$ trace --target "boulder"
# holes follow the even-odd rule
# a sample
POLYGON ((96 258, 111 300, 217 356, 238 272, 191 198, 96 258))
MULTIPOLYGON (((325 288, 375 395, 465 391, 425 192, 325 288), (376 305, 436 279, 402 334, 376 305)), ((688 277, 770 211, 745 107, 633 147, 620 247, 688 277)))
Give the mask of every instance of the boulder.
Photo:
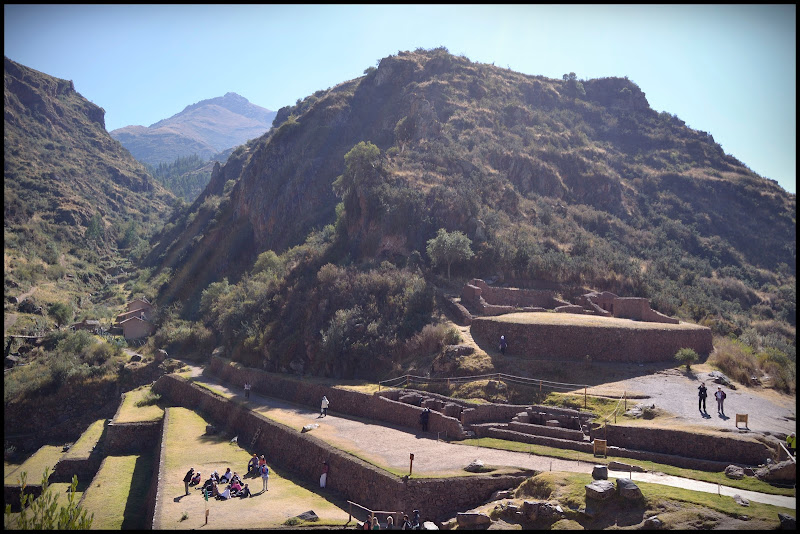
POLYGON ((521 514, 530 521, 535 521, 539 519, 551 520, 555 521, 563 517, 564 515, 563 509, 556 503, 552 503, 541 501, 524 501, 520 509, 521 514))
POLYGON ((133 353, 135 354, 132 354, 129 361, 132 362, 138 362, 142 360, 142 355, 141 355, 137 353, 133 353))
POLYGON ((438 526, 434 523, 430 521, 426 521, 422 523, 421 530, 439 530, 438 526))
POLYGON ((477 459, 474 460, 468 465, 464 468, 465 471, 472 472, 481 472, 484 468, 484 461, 477 459))
POLYGON ((796 518, 785 514, 779 513, 778 515, 780 522, 780 530, 792 530, 792 531, 796 530, 796 518))
POLYGON ((513 490, 498 490, 493 493, 489 500, 489 501, 493 501, 503 499, 508 499, 513 498, 514 492, 513 490))
POLYGON ((594 465, 592 472, 592 478, 595 480, 608 480, 608 470, 607 466, 603 465, 594 465))
POLYGON ((628 464, 616 461, 611 461, 608 465, 608 469, 614 471, 640 472, 646 472, 646 469, 639 466, 633 465, 628 464))
POLYGON ((459 345, 449 345, 445 346, 444 351, 444 356, 449 359, 455 359, 460 357, 467 356, 473 354, 475 350, 473 346, 461 344, 459 345))
POLYGON ((659 529, 663 528, 663 522, 656 516, 652 516, 645 519, 644 524, 644 528, 649 529, 659 529))
POLYGON ((219 431, 218 430, 215 426, 208 424, 210 425, 206 425, 206 434, 211 435, 215 434, 219 431))
POLYGON ((765 467, 757 469, 755 473, 759 479, 769 482, 794 482, 796 479, 796 464, 791 460, 787 460, 776 464, 771 464, 765 467))
POLYGON ((724 473, 726 477, 737 480, 744 479, 745 475, 744 469, 738 466, 734 465, 730 465, 725 468, 724 473))
POLYGON ((643 496, 640 489, 632 480, 624 478, 618 478, 616 481, 617 486, 620 496, 628 500, 639 500, 643 498, 643 496))
POLYGON ((733 499, 738 505, 748 507, 750 503, 748 502, 750 501, 742 497, 738 494, 733 495, 733 499))
POLYGON ((301 432, 302 433, 308 432, 319 427, 319 424, 309 424, 304 426, 303 425, 301 432))
POLYGON ((615 493, 615 487, 612 482, 605 480, 596 480, 590 484, 585 485, 586 495, 586 499, 603 500, 611 498, 615 493))
POLYGON ((311 510, 310 510, 297 515, 296 517, 304 521, 318 521, 319 517, 311 510))
POLYGON ((459 512, 457 515, 457 524, 460 529, 484 528, 489 526, 492 522, 491 518, 486 513, 470 512, 459 512))

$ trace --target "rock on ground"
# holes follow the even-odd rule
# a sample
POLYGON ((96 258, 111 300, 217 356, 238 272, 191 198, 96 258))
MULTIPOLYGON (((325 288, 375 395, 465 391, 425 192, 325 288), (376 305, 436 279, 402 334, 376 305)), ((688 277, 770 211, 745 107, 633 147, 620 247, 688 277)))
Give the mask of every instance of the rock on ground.
POLYGON ((597 480, 585 486, 586 492, 586 498, 598 500, 605 500, 611 497, 615 494, 615 488, 613 483, 606 480, 597 480))

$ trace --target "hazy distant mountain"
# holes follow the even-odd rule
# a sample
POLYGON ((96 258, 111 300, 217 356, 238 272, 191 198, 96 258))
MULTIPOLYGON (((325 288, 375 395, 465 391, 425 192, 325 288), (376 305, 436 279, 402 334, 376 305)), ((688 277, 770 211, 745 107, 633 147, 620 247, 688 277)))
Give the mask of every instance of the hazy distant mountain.
POLYGON ((133 125, 114 130, 109 133, 129 150, 137 160, 155 167, 160 163, 171 163, 181 157, 196 155, 206 160, 218 153, 240 145, 251 139, 261 136, 269 130, 276 113, 251 103, 245 98, 230 91, 223 96, 202 101, 188 106, 181 112, 169 118, 157 122, 148 127, 133 125))

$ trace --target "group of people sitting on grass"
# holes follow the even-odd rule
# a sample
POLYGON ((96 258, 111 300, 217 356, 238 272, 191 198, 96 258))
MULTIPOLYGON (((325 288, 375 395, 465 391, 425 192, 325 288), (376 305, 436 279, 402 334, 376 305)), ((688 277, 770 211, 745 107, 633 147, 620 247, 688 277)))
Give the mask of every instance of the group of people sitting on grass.
POLYGON ((245 498, 250 497, 251 493, 248 484, 244 483, 236 472, 231 472, 231 468, 227 468, 226 472, 220 476, 216 470, 212 473, 206 481, 201 485, 200 484, 202 477, 200 472, 196 472, 191 479, 190 484, 218 500, 227 500, 234 497, 245 498), (220 490, 221 486, 225 488, 220 490))

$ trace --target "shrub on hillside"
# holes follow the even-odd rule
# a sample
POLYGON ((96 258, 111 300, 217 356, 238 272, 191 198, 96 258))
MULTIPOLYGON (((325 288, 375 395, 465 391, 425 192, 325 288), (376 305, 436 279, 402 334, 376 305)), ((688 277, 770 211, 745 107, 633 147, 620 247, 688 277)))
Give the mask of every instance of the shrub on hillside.
POLYGON ((750 386, 754 384, 753 377, 760 374, 757 358, 753 353, 752 348, 738 340, 725 337, 715 339, 714 345, 715 349, 709 358, 708 363, 718 368, 730 378, 742 384, 750 386))
POLYGON ((696 363, 699 359, 699 355, 693 349, 687 348, 681 348, 675 355, 675 359, 686 366, 687 371, 689 371, 692 363, 696 363))

